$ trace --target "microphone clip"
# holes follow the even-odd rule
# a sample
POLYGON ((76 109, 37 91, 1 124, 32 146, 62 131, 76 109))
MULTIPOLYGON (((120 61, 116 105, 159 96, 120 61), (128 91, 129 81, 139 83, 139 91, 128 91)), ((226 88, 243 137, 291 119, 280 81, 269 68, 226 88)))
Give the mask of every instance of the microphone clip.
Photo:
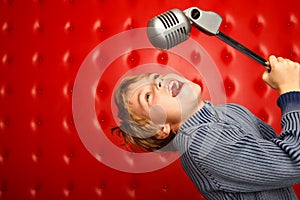
POLYGON ((218 34, 222 21, 222 17, 218 14, 210 11, 204 11, 196 7, 192 7, 183 11, 185 15, 189 18, 190 22, 194 25, 199 29, 207 34, 214 35, 218 34))

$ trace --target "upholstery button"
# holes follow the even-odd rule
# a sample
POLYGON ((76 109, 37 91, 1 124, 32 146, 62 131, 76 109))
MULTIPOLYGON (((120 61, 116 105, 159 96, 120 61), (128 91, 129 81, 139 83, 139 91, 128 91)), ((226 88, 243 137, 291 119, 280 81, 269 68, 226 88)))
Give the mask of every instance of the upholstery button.
POLYGON ((138 66, 140 62, 140 57, 138 53, 136 52, 138 51, 132 51, 127 57, 127 64, 132 68, 138 66))
POLYGON ((35 185, 31 190, 30 188, 30 193, 32 197, 35 197, 40 189, 41 189, 41 185, 39 184, 35 185))
POLYGON ((70 82, 66 83, 63 87, 63 96, 67 99, 71 98, 73 93, 73 87, 74 83, 73 82, 70 82))
POLYGON ((109 117, 107 116, 109 116, 107 112, 103 110, 104 111, 100 111, 97 117, 98 121, 103 129, 105 129, 109 127, 110 123, 109 117))
POLYGON ((159 53, 157 57, 157 62, 163 65, 166 65, 168 62, 168 56, 167 52, 162 51, 162 52, 159 53))
POLYGON ((96 22, 94 24, 93 28, 95 32, 104 32, 104 29, 102 25, 102 21, 100 20, 96 20, 96 22))
POLYGON ((71 160, 74 156, 74 152, 73 151, 69 151, 68 153, 63 155, 63 159, 66 164, 69 165, 71 160))
POLYGON ((44 91, 43 87, 39 85, 34 85, 32 89, 31 88, 31 93, 32 97, 36 98, 38 96, 43 95, 44 91))
POLYGON ((299 58, 300 52, 298 47, 294 45, 287 50, 287 55, 289 59, 293 60, 297 60, 299 58))
POLYGON ((163 191, 167 191, 168 187, 167 185, 163 185, 162 189, 163 191))
MULTIPOLYGON (((0 192, 0 196, 1 198, 2 194, 8 192, 8 187, 6 183, 2 183, 1 185, 0 192)), ((3 194, 3 196, 4 196, 4 195, 3 194)))
POLYGON ((222 24, 221 23, 222 29, 223 31, 224 29, 224 32, 228 33, 232 30, 233 24, 233 17, 231 15, 227 14, 224 18, 222 24))
POLYGON ((95 190, 96 193, 98 197, 102 197, 103 195, 103 191, 106 187, 106 184, 105 183, 101 183, 95 190))
POLYGON ((64 54, 63 58, 63 62, 67 65, 69 65, 73 63, 74 61, 74 56, 70 53, 72 52, 68 51, 64 54))
POLYGON ((74 121, 72 117, 65 117, 65 119, 63 121, 63 126, 65 130, 69 131, 73 130, 74 126, 74 121))
POLYGON ((7 22, 4 22, 2 26, 2 31, 6 33, 11 33, 13 29, 11 25, 7 22))
POLYGON ((37 131, 40 126, 41 128, 42 124, 42 120, 39 118, 35 118, 37 119, 33 119, 30 124, 30 126, 33 131, 37 131))
POLYGON ((35 52, 32 58, 33 65, 39 65, 43 63, 43 57, 38 53, 40 52, 36 52, 36 54, 35 52))
POLYGON ((33 31, 36 33, 40 33, 44 31, 44 27, 39 20, 36 20, 34 23, 33 27, 33 31))
POLYGON ((104 154, 102 153, 95 153, 95 157, 98 161, 102 162, 103 160, 104 154))
POLYGON ((191 59, 193 63, 193 64, 198 65, 199 64, 201 60, 201 56, 199 52, 195 51, 192 51, 191 55, 191 59))
POLYGON ((135 28, 135 25, 134 27, 132 18, 128 18, 124 23, 124 29, 126 30, 130 30, 135 28))
POLYGON ((6 85, 2 85, 0 88, 0 95, 3 97, 11 95, 11 88, 10 87, 6 85))
POLYGON ((4 54, 2 58, 2 63, 3 65, 12 64, 13 60, 13 58, 7 54, 4 54))
POLYGON ((73 184, 69 184, 63 191, 64 196, 69 197, 70 194, 73 189, 74 191, 74 185, 73 184))
POLYGON ((71 32, 75 31, 74 30, 74 26, 69 20, 65 25, 65 31, 70 33, 71 32))
POLYGON ((0 128, 4 128, 10 125, 11 123, 10 119, 6 118, 0 121, 0 128))
POLYGON ((265 25, 265 18, 264 20, 263 16, 257 15, 259 16, 255 16, 250 22, 251 23, 250 28, 252 32, 256 35, 260 34, 262 31, 265 25))
POLYGON ((0 155, 0 163, 4 163, 5 160, 8 159, 9 155, 9 152, 6 150, 4 150, 0 155))
POLYGON ((235 89, 235 85, 234 83, 231 79, 227 78, 225 78, 224 81, 224 85, 226 94, 228 97, 232 96, 235 91, 236 87, 235 89))
POLYGON ((261 78, 260 76, 254 83, 254 90, 256 94, 260 97, 264 97, 266 95, 267 91, 267 89, 268 89, 266 84, 261 78))
POLYGON ((33 162, 36 162, 34 163, 38 162, 39 159, 42 155, 42 151, 40 150, 36 151, 38 152, 32 153, 32 157, 31 155, 33 162))
POLYGON ((100 100, 104 100, 108 98, 109 98, 108 92, 109 94, 109 83, 108 83, 105 81, 100 80, 99 84, 98 85, 97 90, 96 90, 98 98, 102 99, 100 100))
POLYGON ((293 14, 291 14, 287 20, 286 25, 289 29, 294 28, 298 22, 298 21, 297 17, 293 14))
POLYGON ((0 120, 0 129, 3 130, 4 130, 6 126, 7 126, 9 122, 8 122, 4 120, 0 120))
POLYGON ((221 58, 223 62, 227 65, 228 65, 232 62, 233 58, 233 56, 231 52, 230 52, 228 48, 224 48, 221 52, 221 58))
POLYGON ((262 120, 267 123, 269 122, 269 114, 264 110, 262 110, 257 113, 257 117, 258 117, 262 120))
POLYGON ((107 186, 106 185, 105 183, 101 183, 100 186, 101 189, 103 189, 107 186))

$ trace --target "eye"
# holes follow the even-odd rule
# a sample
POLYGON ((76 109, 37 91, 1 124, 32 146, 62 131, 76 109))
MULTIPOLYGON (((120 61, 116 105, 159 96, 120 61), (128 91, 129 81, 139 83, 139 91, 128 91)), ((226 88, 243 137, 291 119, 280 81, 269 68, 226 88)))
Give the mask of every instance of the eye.
POLYGON ((145 98, 145 99, 148 103, 151 96, 151 94, 150 93, 146 93, 145 98))

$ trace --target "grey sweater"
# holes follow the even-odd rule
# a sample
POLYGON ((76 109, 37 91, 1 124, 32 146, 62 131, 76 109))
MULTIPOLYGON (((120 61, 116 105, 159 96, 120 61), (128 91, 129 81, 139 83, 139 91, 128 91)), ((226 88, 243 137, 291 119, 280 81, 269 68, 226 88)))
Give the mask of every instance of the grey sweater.
POLYGON ((174 145, 181 154, 180 159, 183 168, 201 193, 207 199, 215 200, 222 199, 247 199, 276 200, 297 199, 291 185, 300 183, 300 92, 291 92, 280 96, 277 103, 281 110, 282 114, 282 121, 281 119, 282 131, 278 136, 271 127, 256 117, 244 107, 234 104, 227 104, 215 106, 208 102, 182 126, 173 141, 174 145))

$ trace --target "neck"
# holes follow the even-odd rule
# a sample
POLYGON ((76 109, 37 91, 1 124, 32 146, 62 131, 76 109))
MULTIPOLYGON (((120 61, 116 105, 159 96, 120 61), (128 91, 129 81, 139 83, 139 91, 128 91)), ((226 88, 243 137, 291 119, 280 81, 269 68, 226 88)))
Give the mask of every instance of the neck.
POLYGON ((205 105, 205 102, 202 100, 201 100, 198 105, 195 109, 194 112, 190 113, 190 116, 189 114, 188 118, 185 119, 180 122, 180 123, 172 125, 171 128, 173 130, 177 133, 177 132, 183 123, 184 123, 193 115, 205 105))

